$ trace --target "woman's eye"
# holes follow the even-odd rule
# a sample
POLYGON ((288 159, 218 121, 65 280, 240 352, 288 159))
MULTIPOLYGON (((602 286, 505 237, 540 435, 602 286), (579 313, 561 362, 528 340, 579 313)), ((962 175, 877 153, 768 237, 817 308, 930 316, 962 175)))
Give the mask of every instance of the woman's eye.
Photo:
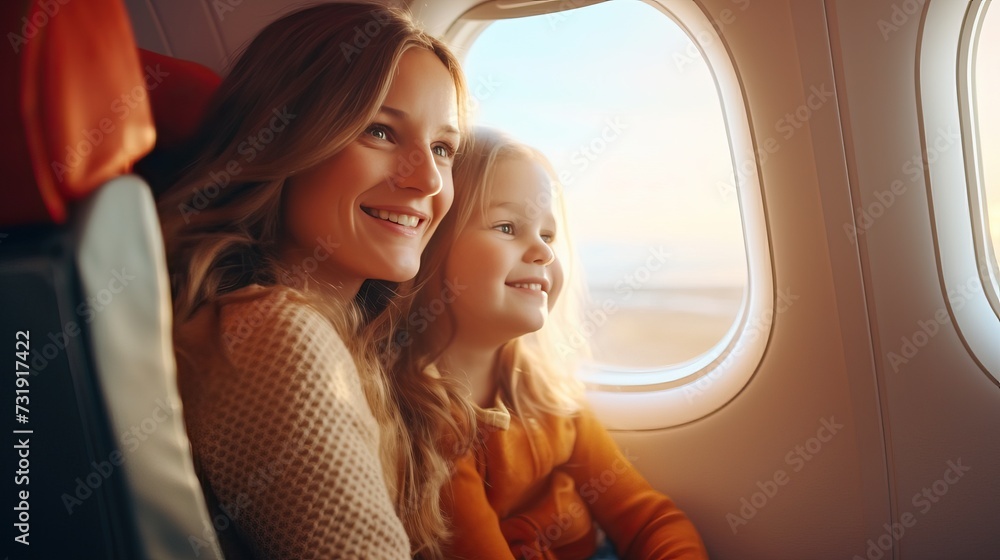
POLYGON ((498 231, 504 234, 509 235, 514 235, 514 229, 513 225, 508 223, 503 224, 499 224, 493 227, 498 231))

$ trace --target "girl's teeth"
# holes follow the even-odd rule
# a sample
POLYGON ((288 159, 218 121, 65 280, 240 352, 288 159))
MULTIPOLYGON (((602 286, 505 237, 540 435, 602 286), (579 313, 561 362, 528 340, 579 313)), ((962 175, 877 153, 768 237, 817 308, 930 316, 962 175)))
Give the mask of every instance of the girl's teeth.
POLYGON ((535 283, 516 283, 512 286, 519 288, 524 288, 529 289, 535 291, 541 291, 541 284, 535 283))

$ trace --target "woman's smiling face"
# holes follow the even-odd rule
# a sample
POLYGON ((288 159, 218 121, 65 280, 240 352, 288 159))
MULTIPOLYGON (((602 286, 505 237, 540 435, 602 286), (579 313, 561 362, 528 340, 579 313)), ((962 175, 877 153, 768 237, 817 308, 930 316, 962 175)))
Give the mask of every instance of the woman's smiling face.
POLYGON ((453 201, 452 167, 454 153, 459 143, 457 91, 452 75, 434 52, 421 48, 411 48, 402 55, 385 100, 372 124, 353 142, 321 164, 292 177, 287 183, 283 213, 284 233, 283 262, 291 268, 313 259, 319 267, 312 275, 324 281, 355 291, 366 278, 400 282, 412 278, 418 271, 421 253, 453 201))

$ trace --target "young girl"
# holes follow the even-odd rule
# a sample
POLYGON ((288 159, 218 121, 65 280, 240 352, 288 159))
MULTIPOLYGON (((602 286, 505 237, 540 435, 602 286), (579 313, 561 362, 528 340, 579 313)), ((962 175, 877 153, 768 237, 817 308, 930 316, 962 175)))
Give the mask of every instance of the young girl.
MULTIPOLYGON (((653 490, 618 449, 601 424, 583 407, 580 388, 558 351, 570 348, 566 340, 553 340, 557 325, 542 326, 563 313, 555 301, 564 290, 564 255, 569 253, 555 173, 542 155, 493 131, 478 128, 469 149, 460 155, 455 166, 456 198, 454 207, 426 252, 414 308, 433 310, 447 284, 457 292, 429 329, 411 328, 406 337, 414 337, 401 360, 401 375, 423 374, 440 380, 456 401, 471 403, 477 412, 475 422, 458 422, 466 430, 442 440, 460 450, 473 437, 470 451, 456 459, 454 474, 441 499, 454 528, 446 552, 454 558, 588 558, 596 551, 596 521, 625 559, 702 559, 708 556, 693 525, 669 498, 653 490)), ((427 412, 447 416, 447 409, 427 412)))
POLYGON ((456 59, 443 44, 416 28, 405 14, 371 4, 335 3, 299 10, 267 26, 251 43, 219 88, 199 137, 197 161, 158 203, 173 283, 178 378, 194 459, 227 558, 411 558, 411 549, 435 555, 444 523, 436 500, 447 471, 435 453, 414 453, 400 408, 398 387, 377 360, 380 336, 391 331, 395 306, 386 307, 380 282, 399 283, 415 276, 423 249, 452 203, 451 164, 461 138, 464 82, 456 59), (358 29, 373 30, 358 44, 358 29))

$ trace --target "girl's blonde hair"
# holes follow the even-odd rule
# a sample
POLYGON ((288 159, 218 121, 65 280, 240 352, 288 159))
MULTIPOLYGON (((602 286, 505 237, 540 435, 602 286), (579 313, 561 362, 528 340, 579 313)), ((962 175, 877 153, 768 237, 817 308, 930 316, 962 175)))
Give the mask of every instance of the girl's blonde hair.
POLYGON ((325 161, 349 144, 371 124, 385 99, 400 58, 408 48, 424 48, 434 53, 449 71, 457 88, 460 128, 465 129, 466 84, 458 61, 445 44, 421 31, 403 11, 368 3, 336 3, 310 7, 285 16, 267 26, 249 45, 216 92, 195 146, 197 157, 158 203, 173 291, 176 326, 184 323, 204 304, 252 283, 295 291, 328 317, 355 356, 370 407, 381 428, 382 456, 387 483, 415 551, 439 557, 437 539, 445 527, 436 501, 427 499, 431 491, 436 496, 445 472, 428 452, 413 445, 397 400, 406 398, 380 361, 384 341, 394 332, 403 307, 393 299, 393 285, 367 280, 351 306, 339 305, 320 290, 307 290, 305 285, 316 282, 307 274, 308 266, 292 269, 279 262, 278 249, 282 234, 282 195, 287 178, 325 161))
POLYGON ((474 220, 484 219, 492 194, 494 177, 499 163, 522 158, 541 164, 552 180, 555 194, 552 202, 558 229, 554 248, 565 268, 564 286, 543 328, 510 341, 502 347, 498 367, 500 389, 512 412, 525 419, 545 414, 572 415, 580 410, 584 387, 574 375, 577 360, 588 355, 586 339, 571 326, 579 323, 582 286, 566 224, 565 206, 556 173, 546 158, 537 150, 520 143, 493 129, 477 127, 454 165, 455 198, 452 207, 423 254, 420 271, 414 281, 415 292, 409 321, 396 336, 400 352, 396 370, 403 384, 436 384, 440 393, 448 395, 448 399, 420 409, 409 411, 411 426, 420 426, 423 437, 440 437, 442 444, 454 447, 440 449, 444 456, 466 452, 476 439, 473 405, 453 383, 446 379, 437 380, 424 374, 426 368, 437 361, 455 337, 455 319, 448 305, 435 304, 436 300, 446 303, 456 297, 463 297, 460 278, 452 285, 444 277, 445 263, 458 235, 474 220), (441 313, 418 313, 438 309, 441 313))

